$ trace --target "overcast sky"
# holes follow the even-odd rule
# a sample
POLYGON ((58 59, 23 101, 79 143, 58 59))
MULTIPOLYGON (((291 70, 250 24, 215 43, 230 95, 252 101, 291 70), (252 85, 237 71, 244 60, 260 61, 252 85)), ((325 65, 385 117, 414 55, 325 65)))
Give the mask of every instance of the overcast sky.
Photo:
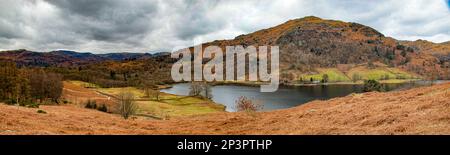
POLYGON ((220 1, 204 0, 65 0, 0 0, 0 50, 19 49, 27 49, 37 51, 47 51, 59 49, 65 49, 98 53, 111 52, 135 52, 168 51, 177 46, 191 46, 195 40, 210 41, 221 39, 231 39, 238 35, 248 33, 280 24, 288 20, 312 15, 327 19, 333 19, 359 23, 373 27, 388 36, 403 40, 425 39, 435 42, 442 42, 450 40, 450 6, 448 0, 304 0, 226 0, 220 1))

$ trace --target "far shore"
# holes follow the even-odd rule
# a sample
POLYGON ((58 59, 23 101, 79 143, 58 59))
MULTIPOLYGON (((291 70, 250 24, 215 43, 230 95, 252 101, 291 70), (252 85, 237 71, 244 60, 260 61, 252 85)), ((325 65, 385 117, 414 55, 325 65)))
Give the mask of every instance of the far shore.
MULTIPOLYGON (((357 82, 333 82, 323 83, 319 82, 311 83, 280 83, 280 86, 299 87, 310 86, 331 85, 363 85, 364 83, 363 81, 359 81, 357 82)), ((270 83, 261 82, 241 81, 215 81, 217 82, 212 82, 212 85, 215 86, 226 85, 241 86, 258 87, 265 84, 269 84, 270 83)), ((379 81, 380 83, 385 84, 398 84, 412 82, 425 81, 422 79, 391 79, 389 80, 383 80, 379 81)), ((174 83, 169 86, 165 86, 167 88, 171 88, 173 84, 186 83, 190 83, 188 82, 177 82, 179 83, 174 83)), ((162 88, 162 89, 166 89, 164 88, 162 88)))

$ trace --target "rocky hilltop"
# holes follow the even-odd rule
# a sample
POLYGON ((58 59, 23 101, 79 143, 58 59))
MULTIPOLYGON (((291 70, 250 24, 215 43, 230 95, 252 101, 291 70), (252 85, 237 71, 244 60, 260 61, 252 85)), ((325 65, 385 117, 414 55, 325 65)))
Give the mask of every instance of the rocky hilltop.
MULTIPOLYGON (((204 46, 213 45, 222 47, 236 45, 250 46, 277 45, 280 47, 280 64, 283 72, 298 75, 318 72, 317 68, 337 68, 340 66, 350 66, 346 68, 351 68, 363 64, 368 66, 372 64, 378 64, 401 69, 405 71, 418 74, 424 76, 428 76, 431 72, 435 72, 436 76, 441 79, 449 79, 449 72, 450 42, 440 44, 424 41, 406 42, 408 41, 400 41, 382 34, 373 28, 356 23, 331 20, 326 20, 313 16, 288 21, 280 25, 270 28, 261 30, 248 34, 239 36, 231 40, 219 40, 203 44, 204 46)), ((339 68, 341 71, 346 72, 346 69, 339 68)))

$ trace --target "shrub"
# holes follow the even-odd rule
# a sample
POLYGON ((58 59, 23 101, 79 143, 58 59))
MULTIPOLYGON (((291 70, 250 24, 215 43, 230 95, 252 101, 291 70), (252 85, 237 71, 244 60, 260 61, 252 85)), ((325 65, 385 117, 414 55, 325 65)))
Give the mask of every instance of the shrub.
POLYGON ((379 91, 383 91, 383 87, 382 86, 378 81, 374 80, 365 80, 364 83, 363 90, 364 92, 379 91))
POLYGON ((262 109, 262 105, 254 103, 253 101, 244 96, 240 96, 235 102, 237 109, 237 111, 254 112, 259 110, 262 109))
POLYGON ((37 103, 33 103, 35 102, 28 104, 27 103, 26 107, 31 108, 39 108, 40 105, 37 103))
POLYGON ((370 69, 374 69, 376 67, 374 63, 373 64, 372 60, 369 60, 367 64, 367 67, 370 69))
POLYGON ((328 74, 323 74, 322 77, 322 83, 328 83, 329 79, 329 78, 328 74))
POLYGON ((88 100, 86 103, 85 108, 92 109, 97 109, 97 105, 95 100, 88 100))
POLYGON ((28 103, 26 102, 23 102, 19 103, 19 106, 23 106, 24 107, 28 105, 28 103))
POLYGON ((37 110, 37 113, 46 114, 47 114, 47 112, 43 110, 39 110, 41 109, 37 110))
POLYGON ((33 100, 26 100, 21 102, 20 101, 19 106, 21 106, 31 108, 39 108, 40 104, 32 101, 33 100))
POLYGON ((405 75, 398 75, 397 74, 396 79, 407 79, 407 76, 405 75))
POLYGON ((390 78, 391 77, 387 74, 386 74, 382 76, 381 79, 382 80, 389 80, 390 78))
POLYGON ((108 112, 107 107, 105 104, 101 104, 103 105, 99 106, 97 110, 104 112, 108 112))
POLYGON ((396 47, 396 49, 401 50, 405 50, 406 48, 406 46, 398 44, 396 47))
POLYGON ((9 105, 13 105, 17 104, 17 101, 13 99, 9 99, 5 101, 5 104, 9 105))
POLYGON ((137 105, 136 105, 134 100, 134 96, 132 93, 128 92, 123 92, 118 95, 119 97, 119 111, 123 118, 126 119, 127 119, 137 111, 137 105))
POLYGON ((389 51, 391 52, 387 52, 385 56, 388 60, 394 60, 395 58, 395 52, 393 51, 389 51))
POLYGON ((356 73, 352 75, 352 81, 355 83, 362 79, 361 75, 357 73, 356 73))
POLYGON ((153 100, 159 101, 160 99, 160 94, 161 94, 159 90, 158 90, 151 89, 147 90, 146 94, 148 95, 145 95, 151 99, 155 99, 153 100))

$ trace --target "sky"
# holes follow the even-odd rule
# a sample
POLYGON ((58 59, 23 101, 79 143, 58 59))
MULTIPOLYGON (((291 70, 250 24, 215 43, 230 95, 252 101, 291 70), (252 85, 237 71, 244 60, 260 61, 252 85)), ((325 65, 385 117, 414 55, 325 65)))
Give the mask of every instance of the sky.
POLYGON ((239 35, 278 25, 289 20, 311 15, 326 19, 330 19, 361 23, 374 28, 387 36, 402 40, 412 40, 423 39, 439 43, 450 40, 450 7, 449 0, 306 0, 0 0, 0 50, 25 49, 36 51, 48 51, 62 49, 97 53, 118 52, 153 52, 170 51, 176 47, 191 46, 196 42, 204 42, 225 39, 231 39, 239 35))

